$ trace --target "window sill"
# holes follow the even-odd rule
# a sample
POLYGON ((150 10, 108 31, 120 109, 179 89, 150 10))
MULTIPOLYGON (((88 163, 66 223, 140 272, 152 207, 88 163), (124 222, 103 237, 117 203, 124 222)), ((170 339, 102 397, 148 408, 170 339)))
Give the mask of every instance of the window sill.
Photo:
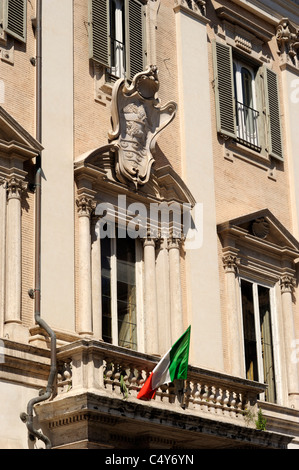
POLYGON ((272 180, 276 182, 276 167, 270 159, 268 154, 262 153, 243 145, 235 140, 229 139, 224 144, 224 158, 229 161, 234 162, 235 159, 238 159, 255 166, 267 172, 267 177, 272 180))

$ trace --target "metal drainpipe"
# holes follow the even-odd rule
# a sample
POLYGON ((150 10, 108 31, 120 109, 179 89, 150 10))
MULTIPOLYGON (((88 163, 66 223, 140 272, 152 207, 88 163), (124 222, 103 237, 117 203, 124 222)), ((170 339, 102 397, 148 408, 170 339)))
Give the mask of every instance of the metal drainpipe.
MULTIPOLYGON (((56 336, 54 332, 41 317, 40 299, 41 297, 41 274, 40 270, 41 256, 41 176, 42 172, 41 165, 41 154, 36 159, 35 194, 36 195, 35 210, 35 278, 34 300, 35 302, 35 320, 38 325, 47 332, 51 340, 51 359, 50 372, 46 389, 39 396, 32 399, 28 402, 27 409, 27 413, 21 413, 21 420, 26 423, 30 438, 34 439, 35 437, 43 441, 46 445, 46 449, 50 449, 52 446, 50 439, 41 432, 35 429, 33 422, 33 413, 34 405, 48 399, 52 394, 57 370, 56 359, 56 336)), ((41 81, 42 65, 41 42, 42 38, 41 29, 42 20, 41 9, 41 4, 42 0, 36 0, 36 73, 36 138, 41 143, 41 81)))

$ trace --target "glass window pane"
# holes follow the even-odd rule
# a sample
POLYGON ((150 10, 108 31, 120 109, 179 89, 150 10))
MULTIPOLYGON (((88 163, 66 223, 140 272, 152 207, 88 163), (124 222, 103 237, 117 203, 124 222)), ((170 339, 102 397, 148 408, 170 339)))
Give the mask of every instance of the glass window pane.
POLYGON ((253 293, 252 284, 249 282, 242 280, 241 283, 242 305, 244 338, 245 356, 246 378, 250 380, 258 381, 257 349, 256 344, 255 322, 254 313, 253 293))
POLYGON ((101 239, 101 267, 102 289, 102 337, 105 342, 112 343, 112 335, 111 312, 111 241, 108 237, 101 239))
POLYGON ((129 238, 117 240, 117 303, 118 325, 118 329, 119 345, 125 347, 133 349, 137 349, 137 333, 136 310, 136 287, 135 264, 136 259, 135 252, 135 240, 129 238))
POLYGON ((268 385, 265 396, 266 400, 274 403, 276 400, 275 373, 274 368, 273 347, 272 332, 271 323, 270 300, 270 292, 268 288, 262 286, 258 286, 259 306, 260 319, 261 335, 261 340, 263 361, 264 375, 264 380, 268 385))
POLYGON ((244 105, 249 107, 253 107, 253 103, 252 82, 252 76, 249 70, 244 67, 241 68, 242 85, 243 99, 243 103, 244 105))

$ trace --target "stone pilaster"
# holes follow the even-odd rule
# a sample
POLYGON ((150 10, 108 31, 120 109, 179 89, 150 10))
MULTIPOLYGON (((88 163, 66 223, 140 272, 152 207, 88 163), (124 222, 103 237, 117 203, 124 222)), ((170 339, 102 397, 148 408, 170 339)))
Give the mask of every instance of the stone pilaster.
POLYGON ((227 306, 228 338, 229 336, 228 346, 229 366, 231 374, 241 377, 244 375, 244 368, 242 346, 242 337, 241 316, 238 307, 238 303, 239 289, 237 277, 239 261, 237 254, 234 251, 225 253, 222 259, 225 274, 227 306))
POLYGON ((182 300, 181 276, 180 257, 180 250, 182 242, 182 239, 174 237, 170 237, 168 240, 169 264, 169 272, 170 294, 170 306, 171 322, 171 326, 172 344, 183 334, 184 330, 182 300))
POLYGON ((78 190, 78 196, 76 201, 78 213, 79 250, 78 271, 78 290, 79 294, 78 298, 77 321, 77 326, 79 334, 88 336, 93 334, 92 317, 92 295, 91 284, 92 280, 91 273, 91 240, 90 219, 92 211, 95 207, 94 202, 94 192, 85 188, 78 190))
POLYGON ((27 188, 23 175, 15 174, 11 174, 6 183, 7 198, 6 221, 6 242, 5 281, 5 333, 12 339, 20 339, 18 335, 22 328, 18 328, 21 323, 21 294, 22 268, 21 264, 22 246, 21 211, 21 199, 23 191, 27 188))
POLYGON ((5 305, 5 244, 6 220, 6 181, 4 177, 0 177, 0 222, 1 226, 0 235, 0 336, 3 336, 4 317, 5 305))
POLYGON ((289 406, 299 409, 299 392, 298 369, 297 361, 294 361, 293 356, 293 346, 296 339, 293 312, 293 293, 296 283, 294 277, 289 274, 284 274, 280 280, 283 315, 284 339, 287 373, 288 388, 289 406))
POLYGON ((155 245, 156 243, 154 238, 149 237, 144 239, 144 271, 145 283, 144 281, 145 289, 145 343, 146 353, 153 354, 159 354, 158 333, 158 310, 157 305, 156 282, 156 256, 155 245))

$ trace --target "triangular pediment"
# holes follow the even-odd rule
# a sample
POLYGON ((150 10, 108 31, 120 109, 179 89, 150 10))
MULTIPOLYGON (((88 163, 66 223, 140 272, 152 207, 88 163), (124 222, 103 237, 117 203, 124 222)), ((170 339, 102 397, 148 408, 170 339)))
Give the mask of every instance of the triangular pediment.
POLYGON ((32 158, 37 155, 43 149, 42 145, 23 128, 4 108, 0 106, 0 150, 8 155, 12 153, 17 154, 21 157, 25 159, 32 158))
POLYGON ((263 242, 265 247, 272 248, 286 249, 299 255, 299 242, 273 214, 269 209, 264 209, 259 211, 239 217, 218 225, 217 229, 219 234, 222 238, 227 235, 237 239, 242 239, 252 243, 260 244, 263 242))

